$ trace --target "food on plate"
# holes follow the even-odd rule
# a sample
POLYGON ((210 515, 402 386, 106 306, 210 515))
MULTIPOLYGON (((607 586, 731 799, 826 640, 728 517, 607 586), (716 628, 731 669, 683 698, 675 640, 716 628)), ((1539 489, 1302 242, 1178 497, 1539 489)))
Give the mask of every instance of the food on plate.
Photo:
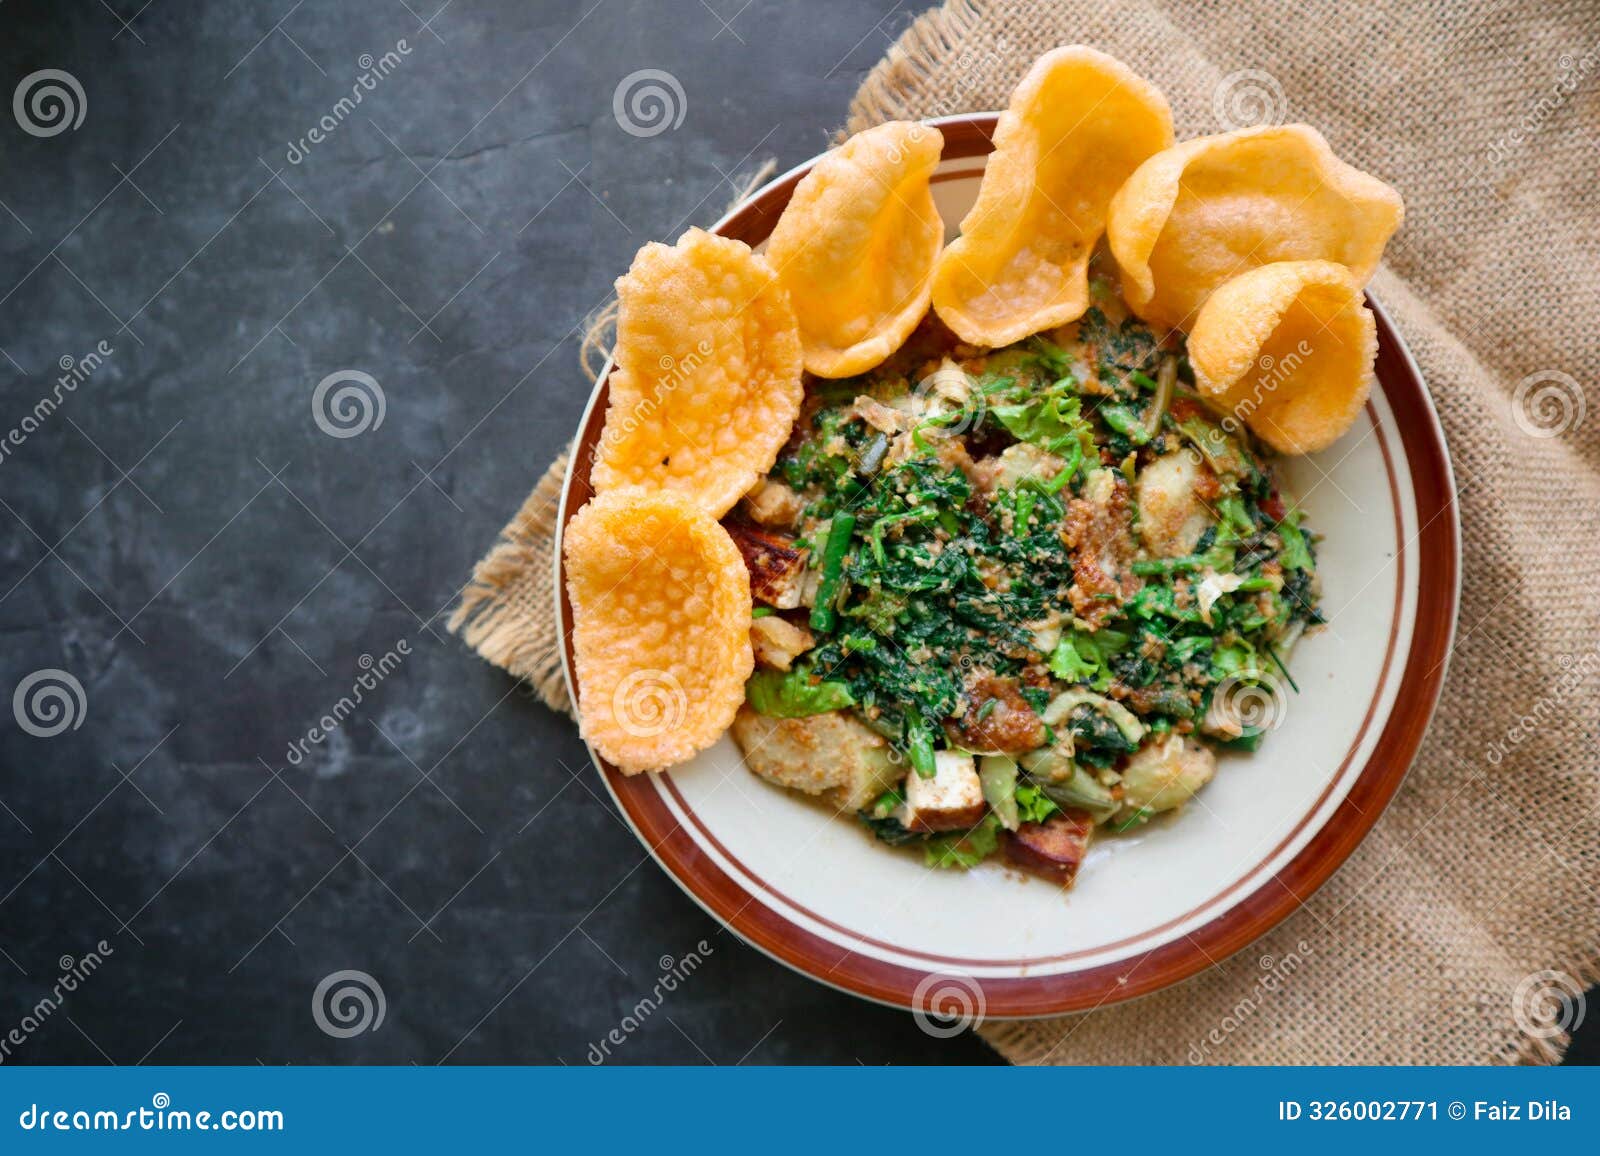
POLYGON ((1117 818, 1130 819, 1142 812, 1155 813, 1168 810, 1188 799, 1213 778, 1216 768, 1216 756, 1210 748, 1181 734, 1169 733, 1162 738, 1145 744, 1129 758, 1122 770, 1122 793, 1117 818))
POLYGON ((680 763, 714 742, 727 730, 745 697, 745 683, 753 669, 750 584, 742 557, 724 529, 689 498, 671 490, 612 489, 588 502, 565 527, 563 546, 574 622, 573 645, 581 732, 598 753, 628 775, 680 763))
POLYGON ((724 525, 749 570, 752 593, 765 603, 778 609, 791 609, 800 605, 805 574, 805 555, 788 536, 779 531, 750 524, 731 517, 724 525))
POLYGON ((742 242, 691 228, 674 247, 652 242, 641 248, 628 273, 617 282, 619 308, 614 370, 609 379, 609 406, 591 477, 600 494, 626 486, 675 490, 718 518, 770 467, 793 422, 801 400, 801 348, 793 308, 769 264, 742 242))
POLYGON ((1070 887, 1094 838, 1136 829, 1183 807, 1219 773, 1219 752, 1252 750, 1282 717, 1296 640, 1321 624, 1315 535, 1279 481, 1272 456, 1322 450, 1350 428, 1370 394, 1377 337, 1362 291, 1404 211, 1395 190, 1346 164, 1307 126, 1252 128, 1175 144, 1162 94, 1110 56, 1076 45, 1044 55, 1012 94, 962 235, 947 247, 930 188, 944 140, 934 127, 895 121, 858 134, 820 160, 798 184, 761 257, 743 243, 691 229, 673 246, 647 244, 618 284, 620 313, 608 412, 591 474, 597 495, 566 527, 565 555, 582 728, 596 750, 626 773, 676 766, 730 730, 753 774, 859 820, 881 842, 918 849, 929 866, 967 868, 992 857, 1070 887))
POLYGON ((798 320, 806 370, 821 377, 847 377, 873 368, 899 347, 928 310, 932 272, 944 240, 944 226, 935 207, 929 180, 942 152, 943 138, 937 129, 917 122, 891 122, 860 132, 823 157, 799 183, 769 239, 765 254, 789 294, 798 320))
POLYGON ((1030 873, 1050 878, 1064 886, 1072 885, 1085 856, 1094 827, 1091 817, 1083 811, 1068 809, 1055 812, 1042 822, 1029 822, 1021 825, 1005 843, 1005 857, 1013 865, 1030 873))
POLYGON ((1197 390, 1181 334, 1157 332, 1128 312, 1102 256, 1091 267, 1091 305, 1079 320, 998 349, 968 345, 931 318, 883 365, 851 380, 811 380, 796 430, 752 500, 771 512, 760 533, 803 561, 801 578, 781 586, 794 605, 758 601, 756 627, 778 619, 790 629, 775 659, 763 646, 734 735, 754 774, 848 807, 884 842, 919 847, 930 866, 968 867, 992 855, 1061 883, 1071 883, 1092 834, 1132 829, 1181 806, 1215 775, 1217 749, 1254 749, 1264 727, 1241 725, 1225 699, 1241 693, 1276 703, 1295 639, 1320 621, 1313 537, 1247 428, 1214 410, 1197 390))
POLYGON ((1403 201, 1392 187, 1338 159, 1319 132, 1303 124, 1249 128, 1186 141, 1148 158, 1113 196, 1105 231, 1122 273, 1122 290, 1133 312, 1153 324, 1189 330, 1206 298, 1228 279, 1270 262, 1321 259, 1346 265, 1359 286, 1365 286, 1403 215, 1403 201))
POLYGON ((1146 159, 1173 144, 1172 118, 1166 100, 1158 90, 1114 58, 1082 45, 1056 49, 1039 59, 1017 87, 998 125, 976 202, 962 222, 962 232, 937 261, 931 299, 940 319, 965 341, 997 347, 1078 318, 1089 305, 1086 271, 1091 254, 1104 229, 1109 203, 1123 181, 1146 159))
POLYGON ((772 783, 818 797, 824 804, 842 813, 854 815, 900 781, 904 772, 887 739, 844 710, 795 717, 763 714, 747 705, 740 708, 730 730, 744 753, 747 767, 772 783))
POLYGON ((1244 422, 1273 449, 1286 454, 1310 453, 1326 448, 1349 428, 1370 394, 1377 341, 1375 319, 1364 303, 1360 284, 1346 267, 1325 260, 1271 263, 1226 281, 1204 302, 1187 343, 1199 392, 1244 422))

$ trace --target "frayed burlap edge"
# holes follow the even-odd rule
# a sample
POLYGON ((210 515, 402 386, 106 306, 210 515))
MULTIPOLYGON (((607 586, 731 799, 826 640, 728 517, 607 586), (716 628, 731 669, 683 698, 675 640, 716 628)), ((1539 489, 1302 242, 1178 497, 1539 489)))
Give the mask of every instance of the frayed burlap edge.
MULTIPOLYGON (((1560 1065, 1571 1042, 1570 1032, 1563 1030, 1547 1035, 1541 1035, 1524 1029, 1521 1039, 1500 1058, 1501 1062, 1522 1066, 1560 1065)), ((1587 987, 1600 986, 1600 956, 1574 966, 1559 966, 1555 969, 1571 976, 1587 987)))
POLYGON ((564 450, 552 463, 499 538, 493 549, 478 562, 446 627, 458 635, 485 660, 528 682, 545 704, 558 711, 573 714, 562 671, 560 635, 553 579, 553 533, 570 453, 564 450))
POLYGON ((912 22, 865 79, 854 98, 846 125, 838 135, 840 139, 872 126, 898 117, 905 99, 927 94, 929 104, 936 107, 941 103, 929 88, 933 73, 929 62, 957 49, 962 40, 984 17, 978 0, 948 0, 943 6, 925 13, 912 22))

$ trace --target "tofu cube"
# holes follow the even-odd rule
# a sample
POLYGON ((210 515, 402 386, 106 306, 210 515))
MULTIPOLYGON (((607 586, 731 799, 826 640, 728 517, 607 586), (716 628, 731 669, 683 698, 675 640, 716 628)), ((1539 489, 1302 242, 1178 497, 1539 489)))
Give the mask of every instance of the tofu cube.
POLYGON ((1030 873, 1052 881, 1065 888, 1071 887, 1085 856, 1094 828, 1093 820, 1088 813, 1077 810, 1066 810, 1053 815, 1043 823, 1026 822, 1015 832, 1006 832, 1004 847, 1006 858, 1013 865, 1030 873))
POLYGON ((904 788, 905 804, 898 812, 899 821, 909 830, 928 832, 968 829, 981 821, 987 809, 973 756, 951 751, 935 751, 935 776, 926 779, 913 772, 907 775, 904 788))

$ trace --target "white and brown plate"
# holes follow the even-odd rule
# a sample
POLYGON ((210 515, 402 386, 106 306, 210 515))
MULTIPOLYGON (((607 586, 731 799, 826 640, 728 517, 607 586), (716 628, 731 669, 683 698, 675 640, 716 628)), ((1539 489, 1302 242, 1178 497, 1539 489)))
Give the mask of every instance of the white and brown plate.
MULTIPOLYGON (((989 864, 968 873, 928 870, 918 857, 882 848, 860 827, 750 776, 730 738, 668 773, 627 777, 593 755, 609 791, 652 856, 693 899, 736 934, 784 964, 836 988, 893 1005, 927 1009, 931 974, 964 977, 977 986, 979 1009, 988 1018, 1034 1017, 1097 1007, 1169 987, 1240 950, 1293 912, 1340 866, 1375 823, 1418 752, 1444 680, 1459 600, 1459 522, 1448 452, 1426 385, 1382 308, 1370 299, 1378 327, 1377 387, 1356 426, 1330 450, 1282 463, 1290 487, 1325 540, 1318 557, 1329 627, 1299 644, 1290 667, 1300 689, 1255 754, 1225 756, 1215 781, 1181 812, 1133 834, 1098 840, 1069 893, 989 864)), ((977 114, 936 120, 946 142, 933 188, 951 234, 976 196, 997 116, 977 114)), ((592 494, 588 469, 604 423, 608 365, 581 421, 557 521, 556 580, 566 677, 575 698, 568 603, 558 533, 592 494)), ((712 229, 760 246, 814 159, 765 185, 712 229)))

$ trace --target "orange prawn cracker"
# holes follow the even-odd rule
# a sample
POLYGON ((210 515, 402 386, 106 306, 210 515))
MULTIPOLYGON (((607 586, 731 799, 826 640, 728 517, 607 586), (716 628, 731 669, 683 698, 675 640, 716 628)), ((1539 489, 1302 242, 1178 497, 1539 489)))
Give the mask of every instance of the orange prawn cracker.
POLYGON ((1371 392, 1377 346, 1375 318, 1365 305, 1359 280, 1344 266, 1330 261, 1298 261, 1268 264, 1221 284, 1202 305, 1188 340, 1188 352, 1199 391, 1246 424, 1266 443, 1284 454, 1302 454, 1325 449, 1351 428, 1371 392))
POLYGON ((563 532, 567 587, 574 615, 573 644, 581 731, 600 755, 627 774, 671 767, 709 746, 731 725, 754 665, 750 636, 752 603, 746 566, 726 530, 687 497, 668 491, 627 488, 596 496, 579 511, 563 532))
POLYGON ((619 308, 614 370, 609 381, 609 406, 591 477, 598 493, 629 486, 671 490, 686 496, 714 517, 721 517, 773 464, 797 417, 802 396, 800 339, 793 309, 769 264, 742 242, 691 228, 674 247, 652 242, 640 249, 628 273, 617 281, 619 308))
POLYGON ((928 310, 933 266, 942 248, 944 232, 929 182, 942 153, 943 136, 932 126, 903 121, 883 124, 856 134, 824 157, 798 185, 768 242, 765 254, 790 294, 799 323, 806 370, 828 379, 853 376, 875 367, 898 349, 928 310))
POLYGON ((1109 244, 1122 272, 1123 295, 1134 312, 1151 323, 1189 331, 1208 295, 1232 277, 1272 262, 1330 259, 1348 267, 1361 286, 1371 278, 1387 242, 1402 220, 1404 203, 1392 187, 1338 159, 1322 136, 1309 126, 1294 124, 1243 129, 1186 141, 1147 160, 1127 181, 1112 200, 1107 229, 1109 244))
POLYGON ((1000 120, 975 204, 962 222, 962 234, 939 258, 932 286, 932 303, 940 319, 966 342, 995 347, 1079 318, 1089 305, 1087 265, 1104 228, 1108 207, 1119 186, 1147 158, 1170 146, 1174 139, 1171 112, 1163 94, 1120 62, 1086 46, 1069 46, 1043 55, 1019 84, 1000 120))

